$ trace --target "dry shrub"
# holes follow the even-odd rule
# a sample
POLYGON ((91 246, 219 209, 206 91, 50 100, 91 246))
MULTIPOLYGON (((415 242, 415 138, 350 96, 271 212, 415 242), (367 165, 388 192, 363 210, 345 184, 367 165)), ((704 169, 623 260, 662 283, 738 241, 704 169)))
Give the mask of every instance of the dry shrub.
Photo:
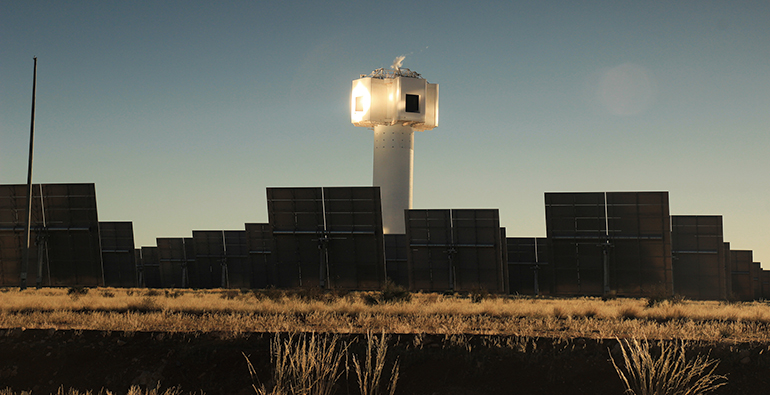
MULTIPOLYGON (((318 336, 314 334, 304 334, 292 335, 283 341, 278 334, 271 343, 272 362, 274 366, 272 378, 268 384, 263 383, 258 386, 256 372, 248 357, 244 354, 253 382, 253 388, 257 395, 329 395, 333 393, 337 382, 343 372, 342 360, 348 358, 348 345, 341 345, 337 336, 318 336)), ((386 363, 389 338, 384 332, 378 337, 368 332, 366 354, 362 362, 356 355, 352 357, 361 395, 382 395, 383 373, 386 363)), ((388 395, 394 394, 399 374, 398 362, 395 361, 386 385, 388 395)))
MULTIPOLYGON (((133 386, 128 390, 127 395, 181 395, 182 391, 175 387, 169 388, 161 391, 159 387, 152 389, 146 389, 144 390, 137 386, 133 386)), ((115 393, 103 388, 96 393, 89 391, 82 392, 78 390, 70 388, 71 389, 65 390, 62 386, 57 390, 56 395, 115 395, 115 393)), ((4 389, 0 390, 0 395, 17 395, 9 387, 4 389)), ((34 393, 27 391, 23 391, 17 394, 20 395, 31 395, 34 393)))
POLYGON ((623 306, 618 310, 618 314, 619 318, 626 319, 636 319, 640 317, 640 312, 638 308, 634 306, 623 306))
POLYGON ((115 297, 115 293, 113 291, 109 290, 102 290, 100 293, 101 296, 105 298, 113 298, 115 297))
POLYGON ((411 292, 410 292, 404 287, 396 284, 388 280, 385 284, 380 294, 380 301, 387 303, 403 303, 410 302, 412 298, 411 292))
POLYGON ((227 300, 231 300, 235 299, 241 295, 241 291, 234 289, 226 289, 228 290, 223 290, 220 295, 221 298, 227 300))
MULTIPOLYGON (((342 373, 341 362, 347 351, 347 346, 340 346, 338 336, 319 336, 315 334, 307 335, 303 333, 298 336, 293 335, 282 341, 277 334, 271 344, 272 363, 275 365, 270 387, 263 384, 258 387, 253 383, 254 391, 260 395, 328 395, 333 393, 337 381, 342 373)), ((256 370, 246 356, 249 370, 252 380, 256 380, 256 370)))
POLYGON ((361 299, 363 303, 367 306, 374 306, 379 304, 380 300, 375 295, 368 293, 362 293, 361 295, 361 299))
POLYGON ((177 298, 185 294, 184 293, 184 292, 180 290, 165 290, 164 293, 166 298, 177 298))
POLYGON ((685 355, 687 343, 683 341, 668 342, 658 341, 659 355, 653 356, 649 343, 646 339, 642 341, 635 339, 629 340, 618 340, 624 363, 622 368, 617 365, 610 351, 611 362, 627 389, 625 393, 635 395, 694 395, 705 394, 721 386, 726 384, 726 377, 714 373, 719 361, 710 359, 708 355, 698 355, 695 359, 687 360, 685 355))
POLYGON ((736 332, 734 327, 732 325, 728 326, 724 326, 719 328, 719 333, 720 337, 725 338, 729 338, 733 336, 736 332))
POLYGON ((145 313, 149 312, 158 311, 162 309, 156 301, 152 296, 145 296, 138 301, 132 301, 126 304, 127 311, 132 312, 138 312, 145 313))
POLYGON ((555 318, 562 319, 568 319, 572 318, 572 316, 570 312, 569 312, 564 308, 560 306, 555 306, 553 309, 553 315, 555 318))
POLYGON ((598 316, 599 314, 599 309, 596 307, 591 306, 584 309, 582 313, 582 316, 586 318, 594 318, 598 316))
POLYGON ((279 289, 273 287, 269 287, 265 289, 255 289, 251 291, 254 298, 259 301, 263 300, 278 301, 282 300, 285 295, 285 290, 279 289))
POLYGON ((652 319, 660 321, 681 320, 687 318, 687 313, 682 306, 674 305, 664 305, 648 312, 647 317, 648 319, 652 319))
POLYGON ((67 292, 67 293, 71 298, 73 300, 77 300, 82 296, 88 295, 89 289, 85 287, 70 287, 67 292))
POLYGON ((293 290, 293 297, 306 302, 311 301, 322 301, 326 300, 327 296, 325 290, 319 287, 301 287, 293 290))
MULTIPOLYGON (((381 380, 383 371, 385 367, 385 363, 388 346, 388 336, 383 332, 379 339, 370 332, 367 333, 367 343, 366 356, 363 363, 359 362, 358 356, 353 355, 353 362, 361 395, 380 395, 382 390, 381 380)), ((387 393, 393 395, 395 390, 399 375, 399 371, 398 362, 396 361, 393 366, 387 386, 387 393)))
POLYGON ((465 350, 466 352, 471 353, 473 347, 471 343, 470 337, 463 334, 457 335, 445 335, 445 346, 453 347, 465 350))
POLYGON ((469 296, 473 303, 479 303, 487 299, 493 298, 496 296, 489 293, 486 289, 482 288, 474 288, 469 292, 469 296))
POLYGON ((671 306, 684 304, 686 300, 685 296, 680 295, 666 296, 659 296, 652 296, 647 298, 646 307, 648 308, 652 308, 664 305, 666 304, 671 306))
MULTIPOLYGON (((132 386, 128 391, 127 395, 181 395, 182 391, 176 387, 169 388, 165 390, 161 391, 159 387, 157 387, 154 389, 149 389, 143 390, 137 386, 132 386)), ((107 395, 112 395, 108 393, 107 395)))

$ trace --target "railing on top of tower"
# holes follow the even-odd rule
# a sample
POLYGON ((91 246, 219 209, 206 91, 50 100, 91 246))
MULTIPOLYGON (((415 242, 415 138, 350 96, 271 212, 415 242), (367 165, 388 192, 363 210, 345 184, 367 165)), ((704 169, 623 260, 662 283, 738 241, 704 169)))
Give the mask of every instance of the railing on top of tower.
POLYGON ((411 70, 407 68, 399 68, 391 69, 379 68, 368 74, 361 74, 360 78, 370 77, 373 78, 384 79, 400 77, 417 78, 423 78, 420 74, 411 70))

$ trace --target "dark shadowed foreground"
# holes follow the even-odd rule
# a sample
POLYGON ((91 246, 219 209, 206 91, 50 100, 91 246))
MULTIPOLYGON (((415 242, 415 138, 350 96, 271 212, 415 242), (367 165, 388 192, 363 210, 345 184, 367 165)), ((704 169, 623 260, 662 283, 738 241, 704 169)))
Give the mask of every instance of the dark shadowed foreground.
MULTIPOLYGON (((94 331, 0 329, 0 388, 11 387, 14 391, 31 390, 36 394, 56 393, 59 387, 98 391, 101 387, 124 394, 131 385, 171 387, 178 386, 185 392, 203 391, 208 395, 254 393, 244 353, 256 368, 258 380, 268 384, 271 372, 270 341, 276 335, 268 333, 227 334, 209 333, 114 332, 94 331)), ((624 389, 609 359, 609 352, 619 353, 616 340, 531 338, 510 336, 452 335, 411 335, 392 335, 387 358, 392 362, 397 357, 401 366, 396 394, 622 394, 624 389)), ((770 347, 766 343, 692 343, 690 353, 710 353, 711 358, 721 360, 716 373, 727 375, 729 384, 718 389, 715 394, 764 394, 770 384, 770 347)), ((342 374, 336 394, 356 394, 358 390, 351 362, 347 361, 351 369, 342 374)), ((340 341, 350 343, 351 353, 362 353, 366 343, 363 335, 340 335, 340 341)))

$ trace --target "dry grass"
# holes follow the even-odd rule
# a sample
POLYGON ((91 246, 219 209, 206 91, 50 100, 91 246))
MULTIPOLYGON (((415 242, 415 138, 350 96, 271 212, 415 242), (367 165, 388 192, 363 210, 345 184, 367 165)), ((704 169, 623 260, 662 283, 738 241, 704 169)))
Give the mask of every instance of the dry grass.
MULTIPOLYGON (((258 395, 330 395, 334 393, 334 388, 343 371, 342 360, 347 354, 347 346, 340 346, 337 336, 324 336, 313 334, 301 334, 297 336, 293 335, 283 341, 277 334, 271 346, 272 361, 274 365, 272 380, 268 383, 258 386, 254 383, 253 388, 258 395)), ((247 356, 248 366, 252 379, 256 379, 256 371, 247 356)))
MULTIPOLYGON (((257 395, 330 395, 334 393, 336 384, 343 372, 347 372, 349 368, 348 362, 350 358, 349 344, 342 344, 336 335, 303 334, 293 334, 283 340, 277 333, 271 344, 271 358, 273 365, 272 378, 267 382, 261 382, 254 367, 248 357, 244 354, 253 383, 252 387, 257 395)), ((388 348, 388 336, 384 333, 378 337, 368 332, 366 352, 363 362, 354 354, 352 359, 358 382, 360 395, 381 395, 383 373, 386 363, 386 356, 388 348)), ((387 381, 387 390, 389 395, 394 394, 398 377, 398 363, 396 362, 387 381)))
POLYGON ((327 294, 277 291, 243 292, 235 290, 162 290, 101 288, 82 293, 68 293, 66 289, 36 290, 2 289, 0 293, 0 328, 43 328, 114 331, 223 332, 235 335, 250 332, 406 333, 457 334, 492 334, 537 337, 556 337, 678 339, 714 341, 725 340, 739 342, 770 341, 770 306, 763 302, 729 304, 711 301, 658 302, 649 307, 646 299, 616 299, 604 301, 598 298, 542 299, 504 297, 486 298, 415 293, 409 300, 401 302, 376 302, 378 294, 362 292, 338 296, 327 294))
POLYGON ((657 355, 653 355, 650 344, 647 340, 625 339, 619 341, 624 363, 622 368, 617 365, 611 352, 610 355, 613 366, 626 387, 626 393, 633 395, 696 395, 705 394, 725 384, 727 380, 725 376, 713 374, 719 361, 710 359, 707 355, 698 355, 694 359, 686 360, 686 342, 682 341, 666 342, 661 341, 657 342, 657 355))
MULTIPOLYGON (((382 392, 382 386, 381 382, 386 363, 386 357, 388 346, 388 336, 383 332, 379 339, 370 332, 367 335, 367 342, 366 355, 364 361, 360 362, 357 356, 353 355, 353 361, 360 393, 362 395, 380 395, 382 392)), ((394 364, 387 382, 387 394, 394 395, 399 375, 398 361, 394 364)))
MULTIPOLYGON (((127 395, 182 395, 182 391, 175 387, 164 390, 161 390, 157 388, 153 389, 146 389, 144 390, 137 386, 134 386, 128 389, 127 395)), ((97 392, 87 391, 82 392, 74 389, 65 390, 64 388, 60 388, 55 395, 116 395, 113 392, 103 389, 97 392)), ((32 395, 32 391, 23 391, 18 394, 7 388, 5 389, 0 389, 0 395, 32 395)))

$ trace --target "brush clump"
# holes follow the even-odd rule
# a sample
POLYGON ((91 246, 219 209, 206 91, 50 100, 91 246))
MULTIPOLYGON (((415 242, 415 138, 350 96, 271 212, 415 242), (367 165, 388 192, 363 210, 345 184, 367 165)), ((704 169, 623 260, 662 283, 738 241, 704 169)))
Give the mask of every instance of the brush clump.
POLYGON ((699 355, 692 359, 686 359, 686 352, 687 342, 680 340, 669 342, 659 341, 653 345, 648 340, 628 339, 618 340, 620 352, 623 360, 621 366, 616 363, 611 351, 609 356, 616 371, 626 388, 626 393, 632 395, 698 395, 708 393, 726 384, 726 377, 714 373, 719 361, 712 359, 707 355, 699 355))

